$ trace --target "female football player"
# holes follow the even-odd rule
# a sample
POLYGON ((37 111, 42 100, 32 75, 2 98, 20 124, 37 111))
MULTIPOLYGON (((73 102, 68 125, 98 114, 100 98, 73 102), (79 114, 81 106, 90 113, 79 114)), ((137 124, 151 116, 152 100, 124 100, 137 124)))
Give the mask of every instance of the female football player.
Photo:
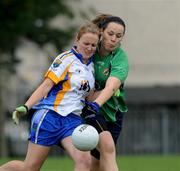
POLYGON ((100 136, 100 140, 97 148, 91 151, 92 159, 92 166, 91 171, 118 171, 118 167, 116 161, 116 154, 115 145, 119 136, 122 126, 123 114, 127 111, 127 107, 125 103, 124 92, 124 84, 128 74, 129 67, 127 55, 121 47, 119 47, 125 33, 125 25, 124 21, 120 18, 115 16, 103 14, 96 17, 93 21, 101 30, 101 38, 98 49, 94 56, 95 76, 96 86, 96 90, 94 94, 90 95, 88 99, 90 101, 85 101, 85 106, 83 110, 82 116, 85 120, 89 124, 94 126, 98 131, 100 136))
POLYGON ((89 93, 94 87, 94 82, 92 57, 96 50, 100 34, 99 29, 96 25, 91 23, 92 24, 87 24, 81 27, 77 35, 75 44, 77 45, 70 50, 58 55, 46 73, 44 80, 36 90, 32 94, 25 104, 19 107, 17 107, 13 113, 13 120, 18 125, 20 117, 27 114, 32 107, 36 110, 32 118, 28 147, 26 157, 24 161, 11 161, 1 166, 0 171, 39 171, 45 160, 52 146, 55 145, 62 146, 73 160, 75 164, 74 171, 90 171, 90 156, 89 152, 83 152, 76 149, 72 143, 71 134, 76 127, 81 124, 81 119, 80 115, 83 107, 81 102, 89 93))

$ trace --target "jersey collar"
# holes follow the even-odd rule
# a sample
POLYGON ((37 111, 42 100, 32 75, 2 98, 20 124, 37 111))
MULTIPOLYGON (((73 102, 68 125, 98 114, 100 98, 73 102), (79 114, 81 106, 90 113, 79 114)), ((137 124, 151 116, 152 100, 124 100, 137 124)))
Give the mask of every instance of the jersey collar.
MULTIPOLYGON (((113 56, 119 51, 120 47, 118 47, 115 49, 107 55, 106 56, 112 55, 113 56)), ((97 53, 99 54, 101 44, 100 43, 97 49, 96 52, 97 53)))
POLYGON ((119 47, 116 48, 116 49, 111 52, 111 53, 113 56, 119 51, 119 47))
MULTIPOLYGON (((79 53, 77 52, 76 47, 77 46, 75 46, 71 48, 71 51, 81 62, 82 63, 84 64, 83 60, 83 56, 79 53)), ((91 56, 90 59, 89 59, 87 64, 85 65, 89 65, 92 61, 93 56, 91 56)))

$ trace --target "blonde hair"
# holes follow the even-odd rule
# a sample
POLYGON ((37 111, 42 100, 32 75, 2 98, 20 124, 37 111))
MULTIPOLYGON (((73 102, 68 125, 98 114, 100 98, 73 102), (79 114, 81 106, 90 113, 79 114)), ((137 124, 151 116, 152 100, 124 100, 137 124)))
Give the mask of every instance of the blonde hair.
POLYGON ((83 34, 88 33, 92 33, 97 35, 100 36, 100 30, 98 26, 96 24, 92 23, 86 23, 88 24, 84 24, 83 27, 82 25, 77 34, 77 40, 79 40, 82 36, 83 34))

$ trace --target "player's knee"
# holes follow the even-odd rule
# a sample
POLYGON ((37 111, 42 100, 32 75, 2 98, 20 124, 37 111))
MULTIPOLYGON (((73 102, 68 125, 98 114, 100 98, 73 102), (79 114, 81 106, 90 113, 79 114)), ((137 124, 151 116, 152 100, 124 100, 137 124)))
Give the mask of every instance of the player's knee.
POLYGON ((41 166, 38 162, 35 162, 31 163, 25 163, 25 165, 26 171, 39 171, 41 167, 41 166))
POLYGON ((101 154, 105 153, 110 154, 114 154, 115 152, 116 151, 114 142, 110 134, 109 133, 105 133, 103 136, 102 138, 101 136, 101 142, 99 143, 100 147, 100 152, 101 154))
POLYGON ((115 153, 115 147, 113 143, 109 142, 105 142, 105 144, 103 145, 105 145, 103 149, 103 150, 105 153, 109 153, 110 154, 115 153))

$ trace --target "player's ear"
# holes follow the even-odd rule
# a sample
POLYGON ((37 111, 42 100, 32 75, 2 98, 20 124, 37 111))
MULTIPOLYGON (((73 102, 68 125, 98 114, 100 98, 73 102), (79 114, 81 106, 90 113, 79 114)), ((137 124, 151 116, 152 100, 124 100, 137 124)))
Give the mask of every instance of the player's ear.
POLYGON ((77 46, 78 41, 77 34, 74 41, 74 46, 77 46))
POLYGON ((79 39, 78 40, 78 35, 76 35, 75 38, 75 43, 77 43, 79 39))
POLYGON ((102 33, 99 37, 99 42, 103 41, 102 40, 102 33))
POLYGON ((100 31, 99 42, 101 42, 103 34, 103 29, 101 27, 100 31))
POLYGON ((100 35, 102 35, 104 30, 103 29, 102 27, 100 30, 100 35))

